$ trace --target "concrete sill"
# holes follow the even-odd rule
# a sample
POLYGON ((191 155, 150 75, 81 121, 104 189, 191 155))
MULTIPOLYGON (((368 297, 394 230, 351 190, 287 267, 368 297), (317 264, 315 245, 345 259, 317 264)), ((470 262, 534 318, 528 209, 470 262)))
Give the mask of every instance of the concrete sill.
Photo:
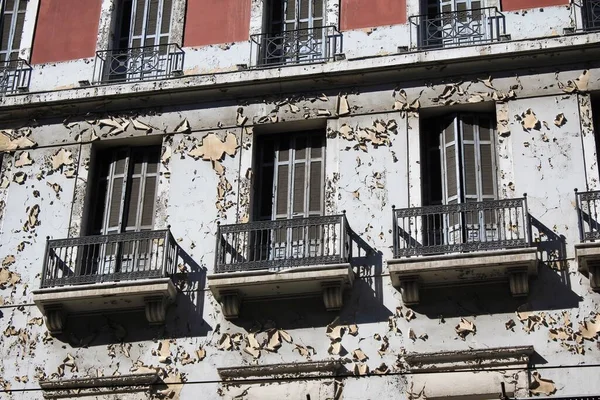
POLYGON ((157 373, 149 373, 145 374, 137 374, 91 378, 81 378, 58 380, 52 380, 40 381, 40 387, 44 391, 43 396, 47 399, 67 398, 106 395, 121 393, 127 393, 148 391, 152 385, 158 383, 159 378, 157 373))
POLYGON ((595 291, 600 291, 600 242, 588 242, 586 243, 580 243, 575 245, 575 254, 578 265, 578 270, 589 278, 591 288, 595 291))
POLYGON ((342 360, 327 360, 323 361, 316 361, 293 363, 231 367, 217 369, 220 377, 225 380, 232 379, 242 379, 266 377, 270 379, 296 377, 307 378, 338 375, 343 368, 342 360))
POLYGON ((225 273, 208 275, 207 279, 209 288, 215 297, 222 305, 224 316, 229 319, 237 318, 239 314, 239 309, 242 301, 273 298, 287 298, 323 295, 325 305, 328 310, 334 310, 342 308, 342 294, 345 289, 352 287, 354 274, 348 263, 342 264, 326 265, 311 267, 289 269, 281 272, 261 271, 225 273))
POLYGON ((428 256, 389 260, 388 264, 393 285, 401 290, 403 299, 406 304, 417 304, 419 300, 419 286, 433 287, 458 285, 478 282, 509 281, 511 292, 514 296, 527 296, 529 291, 528 281, 529 277, 537 275, 537 249, 532 248, 489 251, 428 256))
POLYGON ((46 288, 33 291, 33 301, 45 317, 47 327, 54 334, 62 332, 67 314, 89 314, 101 311, 145 309, 148 321, 153 324, 164 324, 167 306, 175 300, 176 294, 176 288, 170 278, 103 283, 46 288))

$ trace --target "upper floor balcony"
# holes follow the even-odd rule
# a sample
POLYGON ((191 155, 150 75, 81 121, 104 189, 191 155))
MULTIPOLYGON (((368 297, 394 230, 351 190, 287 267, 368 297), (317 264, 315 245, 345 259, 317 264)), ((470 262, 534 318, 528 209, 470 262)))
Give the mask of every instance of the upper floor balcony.
POLYGON ((600 291, 600 221, 599 217, 600 209, 600 191, 595 191, 579 192, 576 190, 575 194, 578 219, 578 223, 580 239, 580 243, 575 245, 575 251, 579 270, 590 278, 590 286, 596 291, 600 291))
POLYGON ((16 60, 11 60, 0 63, 0 95, 11 94, 28 91, 31 78, 32 67, 23 59, 14 59, 16 60))
POLYGON ((333 26, 288 30, 281 32, 256 34, 251 36, 251 55, 258 55, 251 61, 251 66, 258 67, 268 67, 295 64, 325 62, 343 57, 343 45, 342 34, 333 26))
POLYGON ((412 305, 420 301, 419 286, 439 286, 461 284, 474 281, 493 281, 508 278, 512 295, 517 296, 528 295, 528 277, 537 274, 537 258, 536 249, 531 246, 531 236, 526 197, 518 199, 492 200, 419 207, 393 210, 394 252, 394 259, 388 262, 393 285, 401 289, 404 302, 412 305))
POLYGON ((408 17, 411 25, 411 48, 421 50, 478 45, 495 42, 507 39, 505 17, 496 7, 485 7, 487 8, 470 9, 458 11, 442 12, 434 15, 428 14, 408 17))
POLYGON ((178 247, 169 230, 156 230, 80 237, 54 240, 48 240, 44 260, 40 289, 33 292, 35 303, 46 318, 46 324, 51 332, 58 333, 63 330, 66 315, 111 310, 144 308, 148 322, 158 324, 164 322, 167 305, 175 299, 176 292, 171 276, 175 273, 178 251, 178 247))
POLYGON ((162 44, 160 45, 138 47, 116 50, 108 50, 96 52, 93 83, 97 84, 131 82, 163 79, 182 75, 184 63, 184 51, 176 44, 162 44))
POLYGON ((331 216, 316 216, 312 217, 253 222, 219 226, 217 233, 215 268, 215 274, 208 276, 208 284, 215 297, 222 303, 224 315, 228 318, 238 317, 241 300, 248 299, 313 295, 322 293, 326 308, 332 310, 341 308, 343 290, 352 285, 354 276, 349 264, 351 257, 351 230, 344 214, 331 216))

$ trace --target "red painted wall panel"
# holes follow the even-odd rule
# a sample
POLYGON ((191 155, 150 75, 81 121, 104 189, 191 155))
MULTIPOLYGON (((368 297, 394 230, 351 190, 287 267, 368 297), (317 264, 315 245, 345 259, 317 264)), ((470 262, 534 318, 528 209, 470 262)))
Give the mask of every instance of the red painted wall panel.
POLYGON ((372 27, 407 23, 407 15, 406 0, 341 0, 341 30, 348 30, 372 27))
POLYGON ((512 11, 526 9, 546 7, 550 6, 565 5, 569 4, 569 0, 502 0, 501 2, 503 11, 512 11))
POLYGON ((251 8, 251 0, 188 0, 186 14, 184 36, 184 46, 199 46, 232 42, 245 41, 249 39, 250 14, 251 8))
POLYGON ((34 38, 31 62, 35 64, 51 62, 56 62, 91 57, 95 55, 102 0, 40 0, 40 4, 34 38))

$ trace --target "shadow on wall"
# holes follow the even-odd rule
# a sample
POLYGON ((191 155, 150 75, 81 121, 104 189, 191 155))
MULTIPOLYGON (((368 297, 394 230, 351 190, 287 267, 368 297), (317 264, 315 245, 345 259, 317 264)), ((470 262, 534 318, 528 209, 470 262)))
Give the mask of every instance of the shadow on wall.
POLYGON ((111 312, 93 315, 77 315, 69 316, 67 320, 67 327, 64 332, 55 339, 68 343, 73 347, 89 347, 126 342, 146 341, 160 338, 205 337, 212 328, 203 318, 205 296, 204 291, 206 283, 206 268, 197 264, 183 249, 179 248, 178 253, 178 266, 179 272, 172 277, 173 281, 178 289, 176 300, 167 310, 167 323, 163 326, 150 326, 146 320, 144 310, 139 310, 123 312, 111 312))
POLYGON ((338 311, 326 311, 321 297, 312 297, 289 299, 243 301, 240 317, 231 322, 245 329, 255 328, 259 325, 263 326, 273 324, 281 329, 295 329, 325 327, 337 318, 342 323, 370 323, 387 321, 392 312, 384 306, 383 301, 382 253, 372 248, 356 234, 352 234, 352 257, 350 263, 355 273, 355 281, 352 289, 346 291, 344 295, 344 307, 338 311))
POLYGON ((577 308, 582 299, 579 295, 572 291, 567 261, 565 237, 556 233, 544 225, 534 217, 530 216, 530 220, 533 230, 540 237, 540 241, 532 244, 538 249, 538 257, 540 261, 538 269, 538 276, 530 279, 530 292, 528 298, 513 298, 510 293, 508 282, 477 283, 470 286, 443 287, 437 288, 422 288, 421 303, 413 308, 416 312, 424 314, 430 318, 469 316, 502 313, 511 313, 518 310, 526 311, 559 310, 573 308, 577 308))

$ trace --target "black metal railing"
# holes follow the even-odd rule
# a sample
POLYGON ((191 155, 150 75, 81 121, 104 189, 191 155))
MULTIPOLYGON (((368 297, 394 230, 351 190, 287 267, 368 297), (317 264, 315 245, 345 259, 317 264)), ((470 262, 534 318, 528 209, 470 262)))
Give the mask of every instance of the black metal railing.
POLYGON ((105 83, 138 81, 160 79, 176 76, 183 73, 184 55, 184 51, 176 44, 166 44, 161 45, 138 47, 119 50, 109 50, 96 52, 96 56, 94 68, 94 83, 105 83))
POLYGON ((471 9, 462 11, 446 12, 435 15, 421 15, 409 17, 411 28, 411 48, 423 49, 456 47, 473 45, 498 41, 506 34, 505 16, 495 7, 485 7, 487 8, 471 9))
POLYGON ((600 240, 600 219, 598 218, 600 213, 600 191, 595 191, 579 192, 575 189, 576 199, 576 203, 578 219, 578 225, 581 243, 600 240))
POLYGON ((219 225, 217 234, 215 272, 220 273, 225 272, 267 269, 279 269, 295 267, 348 262, 351 256, 351 231, 348 225, 345 215, 336 215, 269 221, 259 221, 242 224, 226 225, 219 225))
POLYGON ((132 232, 53 240, 48 240, 45 255, 42 277, 41 288, 72 285, 154 278, 167 277, 175 273, 178 251, 178 247, 168 228, 167 230, 132 232))
POLYGON ((13 94, 15 93, 28 91, 30 83, 32 68, 25 60, 21 59, 0 62, 0 95, 13 94))
POLYGON ((582 6, 583 28, 586 31, 592 31, 600 29, 600 0, 583 0, 582 6))
POLYGON ((394 253, 396 258, 421 255, 476 251, 528 247, 530 243, 531 234, 526 197, 517 199, 494 200, 445 205, 440 205, 400 209, 393 209, 394 253))
POLYGON ((257 34, 251 36, 251 66, 271 66, 328 61, 334 59, 337 54, 341 54, 343 46, 342 35, 334 26, 327 26, 315 28, 291 30, 282 32, 257 34), (256 63, 253 62, 257 54, 256 63))

